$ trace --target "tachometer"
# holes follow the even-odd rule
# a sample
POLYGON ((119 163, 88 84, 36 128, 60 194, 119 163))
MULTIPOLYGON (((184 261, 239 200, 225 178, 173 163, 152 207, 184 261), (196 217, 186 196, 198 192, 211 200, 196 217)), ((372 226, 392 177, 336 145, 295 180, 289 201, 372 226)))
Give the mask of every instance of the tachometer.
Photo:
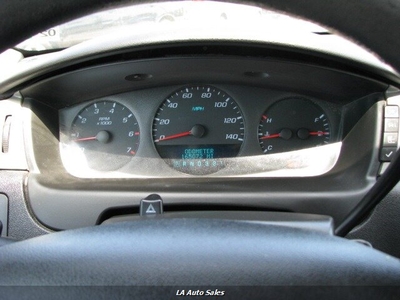
POLYGON ((70 133, 70 139, 73 145, 77 146, 81 153, 84 157, 87 164, 90 168, 103 171, 109 171, 118 169, 130 161, 131 158, 135 155, 139 145, 139 137, 140 133, 138 123, 133 113, 126 107, 118 103, 111 101, 101 101, 89 105, 82 109, 75 118, 72 125, 70 133))
POLYGON ((262 116, 260 123, 258 132, 260 145, 266 155, 267 154, 298 150, 327 144, 331 141, 330 128, 328 118, 325 112, 319 107, 308 99, 298 98, 290 98, 279 101, 271 106, 262 116))
POLYGON ((225 166, 223 158, 238 156, 244 137, 244 121, 240 110, 233 98, 221 90, 210 86, 190 86, 182 89, 174 93, 164 100, 157 112, 153 124, 153 136, 155 147, 162 158, 173 168, 184 173, 196 175, 202 175, 214 173, 225 166))

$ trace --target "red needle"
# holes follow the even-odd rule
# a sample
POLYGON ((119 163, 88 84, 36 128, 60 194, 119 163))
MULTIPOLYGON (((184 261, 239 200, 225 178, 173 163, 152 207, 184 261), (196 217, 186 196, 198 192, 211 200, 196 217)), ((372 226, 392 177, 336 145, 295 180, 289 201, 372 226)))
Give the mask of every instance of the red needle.
POLYGON ((260 139, 262 140, 267 139, 278 138, 280 137, 280 133, 276 134, 274 134, 266 136, 261 137, 260 139))
POLYGON ((329 132, 325 132, 318 131, 314 132, 309 132, 309 135, 312 136, 316 136, 329 135, 329 132))
POLYGON ((98 138, 95 136, 93 137, 89 137, 76 139, 75 142, 86 141, 92 140, 96 140, 98 138))
POLYGON ((162 137, 164 138, 160 138, 156 140, 154 141, 156 142, 163 141, 173 139, 179 138, 191 135, 193 133, 190 131, 186 131, 188 132, 184 132, 168 136, 162 137))

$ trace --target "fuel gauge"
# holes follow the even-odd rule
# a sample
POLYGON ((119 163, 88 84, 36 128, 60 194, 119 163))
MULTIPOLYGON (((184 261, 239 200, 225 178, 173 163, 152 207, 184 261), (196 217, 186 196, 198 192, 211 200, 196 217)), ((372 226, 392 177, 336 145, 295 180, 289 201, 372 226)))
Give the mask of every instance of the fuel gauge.
POLYGON ((318 106, 308 99, 300 98, 288 98, 275 103, 262 115, 258 130, 259 142, 264 153, 268 154, 292 151, 319 146, 329 143, 331 138, 329 121, 325 112, 318 106))

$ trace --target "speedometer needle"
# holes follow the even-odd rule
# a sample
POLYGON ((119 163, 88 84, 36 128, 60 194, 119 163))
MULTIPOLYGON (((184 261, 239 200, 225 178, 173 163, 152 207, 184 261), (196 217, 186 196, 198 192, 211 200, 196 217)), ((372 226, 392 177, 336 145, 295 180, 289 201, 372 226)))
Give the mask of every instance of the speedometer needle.
POLYGON ((192 134, 191 131, 186 131, 188 132, 184 132, 168 136, 159 137, 161 138, 155 140, 155 142, 163 141, 168 140, 179 138, 191 135, 192 134))
POLYGON ((187 136, 193 136, 199 138, 203 137, 206 131, 205 127, 203 125, 195 124, 190 131, 188 131, 172 135, 166 136, 162 136, 158 139, 157 139, 153 142, 158 142, 168 140, 175 139, 187 136))

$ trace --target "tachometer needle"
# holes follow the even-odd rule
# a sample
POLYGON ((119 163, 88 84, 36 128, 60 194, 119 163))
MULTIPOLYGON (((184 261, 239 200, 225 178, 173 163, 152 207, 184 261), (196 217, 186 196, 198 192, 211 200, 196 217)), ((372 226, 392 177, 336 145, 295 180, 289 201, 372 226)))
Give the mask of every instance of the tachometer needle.
POLYGON ((96 136, 92 136, 94 137, 88 137, 76 139, 73 141, 77 142, 86 141, 95 140, 97 139, 96 136))
POLYGON ((75 139, 75 142, 79 142, 86 141, 96 140, 100 142, 105 144, 109 142, 111 138, 111 134, 108 131, 102 130, 96 136, 92 136, 88 137, 75 139))

